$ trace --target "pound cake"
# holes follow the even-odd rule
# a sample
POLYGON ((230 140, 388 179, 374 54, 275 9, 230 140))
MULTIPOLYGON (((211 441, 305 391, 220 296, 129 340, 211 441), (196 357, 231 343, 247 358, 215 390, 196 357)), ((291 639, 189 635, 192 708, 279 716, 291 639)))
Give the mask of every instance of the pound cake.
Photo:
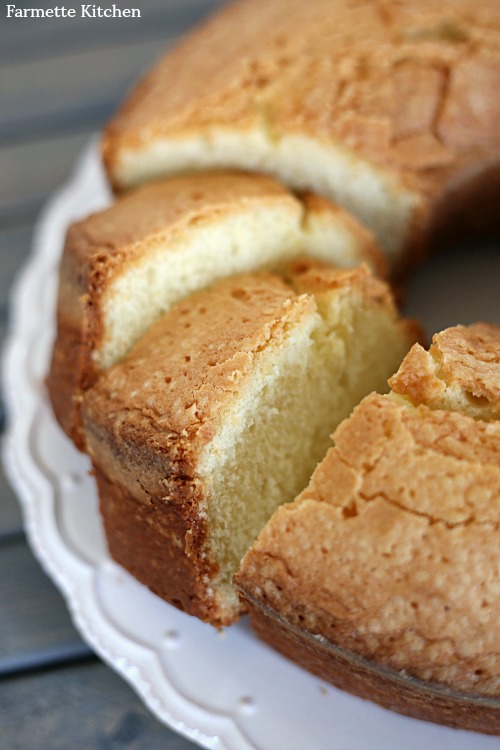
POLYGON ((210 168, 233 167, 269 173, 296 189, 309 189, 338 201, 370 228, 395 265, 418 250, 433 224, 446 216, 449 224, 488 217, 498 225, 497 197, 500 184, 500 14, 497 0, 297 0, 243 0, 225 7, 168 52, 133 92, 104 133, 103 152, 111 182, 117 191, 165 174, 210 168))
POLYGON ((83 426, 99 490, 101 511, 111 556, 156 593, 178 607, 217 626, 231 624, 242 610, 233 587, 233 577, 245 552, 278 505, 291 500, 307 483, 316 464, 325 454, 331 432, 368 391, 385 388, 388 375, 398 366, 416 336, 416 325, 398 319, 388 288, 364 266, 353 270, 335 270, 309 260, 300 260, 287 270, 287 279, 267 273, 229 277, 180 301, 147 331, 124 360, 104 372, 83 398, 83 426))
POLYGON ((57 320, 58 328, 48 380, 49 392, 55 413, 62 427, 80 449, 84 448, 80 411, 82 395, 95 381, 100 372, 121 359, 140 336, 159 316, 184 296, 225 276, 261 268, 277 267, 304 253, 339 266, 354 266, 363 261, 383 272, 383 260, 370 235, 348 214, 327 200, 307 193, 297 197, 271 178, 234 172, 220 172, 174 178, 143 187, 123 197, 110 207, 69 227, 61 265, 57 320))
POLYGON ((296 501, 279 508, 245 557, 235 582, 257 632, 280 651, 339 687, 411 716, 483 732, 500 734, 500 421, 500 328, 479 323, 468 328, 458 326, 436 336, 429 353, 416 344, 393 379, 390 395, 370 394, 336 430, 331 448, 296 501))

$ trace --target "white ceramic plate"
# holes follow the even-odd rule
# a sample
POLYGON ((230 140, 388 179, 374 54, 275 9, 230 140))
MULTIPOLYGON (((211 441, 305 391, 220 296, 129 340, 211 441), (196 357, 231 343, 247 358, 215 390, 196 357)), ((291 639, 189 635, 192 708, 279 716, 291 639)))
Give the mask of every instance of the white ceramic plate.
POLYGON ((46 207, 36 232, 33 254, 14 291, 10 334, 4 358, 4 385, 10 425, 4 445, 5 466, 22 502, 28 539, 40 562, 63 593, 77 628, 95 651, 133 686, 157 718, 203 747, 230 750, 406 750, 487 750, 499 747, 499 739, 454 730, 402 717, 339 691, 284 659, 254 637, 245 621, 221 633, 162 602, 109 559, 97 510, 97 497, 87 458, 77 453, 56 424, 48 404, 44 383, 53 337, 57 268, 66 226, 71 221, 107 204, 109 197, 94 145, 82 157, 72 180, 46 207))

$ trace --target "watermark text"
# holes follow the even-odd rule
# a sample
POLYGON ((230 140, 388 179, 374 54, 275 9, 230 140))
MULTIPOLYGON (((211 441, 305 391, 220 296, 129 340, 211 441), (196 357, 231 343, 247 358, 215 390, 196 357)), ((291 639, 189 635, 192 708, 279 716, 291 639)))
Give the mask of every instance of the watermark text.
POLYGON ((114 3, 109 7, 92 4, 81 4, 79 8, 70 8, 63 5, 46 8, 33 8, 19 7, 14 4, 6 4, 6 18, 73 18, 78 16, 82 18, 141 18, 141 11, 137 8, 120 8, 114 3))

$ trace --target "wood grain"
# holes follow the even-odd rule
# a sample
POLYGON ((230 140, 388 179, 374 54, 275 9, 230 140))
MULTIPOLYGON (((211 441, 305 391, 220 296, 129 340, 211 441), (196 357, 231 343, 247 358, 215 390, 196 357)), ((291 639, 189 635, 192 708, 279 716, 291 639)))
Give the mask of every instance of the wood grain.
POLYGON ((25 544, 17 539, 12 541, 4 540, 0 547, 0 570, 10 571, 10 575, 2 575, 0 579, 0 595, 1 607, 0 628, 0 675, 12 672, 18 661, 25 668, 29 668, 30 663, 37 665, 47 660, 47 656, 63 648, 69 657, 73 652, 81 653, 82 641, 75 630, 59 593, 44 573, 25 544))
POLYGON ((2 747, 11 750, 67 750, 71 748, 85 750, 194 750, 194 745, 160 724, 137 699, 129 686, 109 669, 97 662, 85 663, 0 682, 0 742, 2 747))
POLYGON ((0 138, 4 141, 18 141, 22 138, 39 136, 41 127, 46 132, 52 130, 70 129, 90 123, 97 126, 97 118, 103 120, 110 116, 133 83, 172 42, 172 37, 166 36, 157 40, 96 49, 84 50, 41 60, 35 65, 30 61, 24 61, 7 67, 2 74, 2 108, 0 112, 0 138))

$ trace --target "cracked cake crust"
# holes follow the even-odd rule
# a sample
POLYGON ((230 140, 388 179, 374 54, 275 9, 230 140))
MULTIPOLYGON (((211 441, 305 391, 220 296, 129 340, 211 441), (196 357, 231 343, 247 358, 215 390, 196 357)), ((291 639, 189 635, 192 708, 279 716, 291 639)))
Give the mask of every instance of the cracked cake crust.
MULTIPOLYGON (((168 53, 142 81, 106 130, 103 142, 104 159, 112 182, 117 190, 163 173, 219 166, 235 166, 272 173, 296 188, 309 188, 340 201, 346 179, 358 180, 366 164, 383 192, 390 194, 389 206, 401 199, 401 215, 392 228, 396 237, 387 237, 387 224, 376 235, 388 243, 391 256, 409 244, 416 252, 430 226, 460 201, 460 218, 474 197, 465 184, 499 166, 500 146, 498 91, 500 84, 500 28, 496 0, 452 0, 419 2, 324 0, 306 3, 301 0, 244 0, 222 9, 168 53), (333 160, 328 174, 322 174, 320 160, 314 159, 315 149, 335 149, 334 159, 340 174, 348 162, 346 174, 335 183, 333 160), (317 171, 296 173, 297 161, 309 159, 293 146, 286 157, 287 139, 296 144, 315 144, 309 154, 317 171), (468 200, 459 198, 463 188, 468 200)), ((372 227, 370 209, 350 200, 349 191, 342 199, 372 227)), ((469 212, 485 214, 485 200, 469 212)))
POLYGON ((84 450, 85 440, 81 425, 81 404, 84 392, 95 382, 100 372, 112 363, 107 352, 113 348, 109 341, 134 329, 136 340, 142 332, 137 325, 138 315, 130 315, 121 303, 120 314, 113 313, 119 297, 126 297, 128 306, 140 314, 142 306, 134 301, 135 290, 146 290, 143 306, 155 299, 156 313, 147 321, 149 325, 176 300, 197 288, 232 273, 279 265, 300 253, 324 258, 341 266, 366 262, 382 274, 386 271, 384 261, 371 235, 341 208, 326 199, 305 192, 297 197, 272 178, 238 172, 222 172, 173 178, 145 186, 122 197, 108 208, 69 226, 61 266, 57 316, 58 330, 47 383, 54 411, 62 427, 80 449, 84 450), (234 248, 238 221, 241 236, 239 250, 234 248), (210 232, 221 232, 214 250, 210 232), (182 268, 182 257, 188 254, 194 248, 188 263, 182 268), (128 288, 125 294, 118 290, 128 277, 128 288), (166 278, 155 286, 155 279, 162 275, 166 278), (142 270, 149 265, 147 278, 142 270), (169 264, 168 273, 160 271, 169 264))
MULTIPOLYGON (((500 733, 500 580, 498 576, 498 543, 500 528, 500 422, 493 418, 486 420, 446 408, 415 402, 434 392, 432 388, 416 386, 428 373, 422 369, 408 377, 415 354, 425 350, 416 345, 393 379, 399 385, 400 394, 368 395, 333 435, 334 446, 313 474, 310 484, 293 503, 279 508, 245 557, 235 582, 261 635, 286 654, 341 687, 411 715, 485 732, 500 733), (347 661, 325 650, 320 657, 322 641, 343 652, 347 661), (420 687, 408 683, 406 693, 398 683, 403 676, 420 682, 420 687), (451 697, 441 705, 434 692, 448 691, 451 697), (376 674, 369 675, 370 669, 386 671, 385 681, 376 674), (464 713, 468 696, 475 707, 464 713), (484 699, 484 712, 476 707, 484 699), (415 403, 406 397, 410 391, 415 403)), ((499 376, 500 328, 483 324, 469 328, 458 326, 434 337, 433 350, 448 367, 456 360, 456 382, 466 385, 477 353, 477 371, 499 376)), ((484 412, 491 416, 498 404, 496 389, 489 389, 484 412)))
POLYGON ((419 344, 414 345, 398 372, 390 380, 391 387, 394 392, 404 396, 414 403, 425 403, 433 408, 464 409, 471 415, 487 420, 499 417, 500 413, 500 352, 498 346, 498 333, 495 327, 484 323, 478 323, 469 327, 458 326, 434 335, 432 344, 428 352, 419 344))
MULTIPOLYGON (((83 426, 99 489, 100 503, 109 548, 113 558, 167 601, 217 626, 230 625, 242 610, 232 586, 232 577, 241 557, 283 497, 291 500, 304 485, 328 444, 328 433, 340 420, 331 402, 333 389, 343 394, 340 405, 342 417, 372 387, 382 387, 389 368, 399 361, 419 330, 413 323, 399 319, 386 285, 371 275, 366 266, 345 271, 329 268, 307 258, 289 265, 288 280, 268 273, 242 275, 222 280, 177 304, 148 330, 124 360, 105 372, 83 398, 83 426), (223 503, 223 497, 214 490, 214 476, 227 475, 233 500, 249 475, 259 479, 244 503, 235 505, 238 518, 248 512, 259 521, 232 564, 225 545, 235 545, 239 527, 223 503), (330 406, 315 413, 312 392, 302 390, 306 373, 313 378, 311 369, 301 370, 306 361, 328 384, 321 402, 330 406), (380 319, 386 358, 377 368, 378 346, 360 341, 366 322, 380 319), (259 440, 241 466, 221 459, 245 439, 241 430, 250 438, 254 432, 259 440), (298 434, 289 412, 307 420, 319 434, 308 447, 304 425, 298 434), (273 441, 281 437, 280 412, 292 437, 282 456, 273 441), (268 381, 288 395, 282 403, 274 396, 271 409, 264 399, 268 381), (357 349, 368 358, 360 373, 353 364, 357 349), (286 385, 290 371, 298 370, 300 378, 286 385), (262 454, 274 456, 274 466, 262 462, 262 454), (283 479, 284 461, 291 479, 283 479), (351 348, 342 337, 354 340, 351 348), (221 442, 226 427, 231 433, 221 442), (323 345, 330 357, 322 357, 323 345), (292 450, 293 467, 287 453, 292 450)), ((372 321, 374 339, 382 335, 372 321)))
POLYGON ((317 469, 309 486, 294 504, 281 507, 244 563, 248 582, 243 585, 251 595, 257 590, 271 607, 300 624, 293 602, 307 602, 306 628, 382 666, 454 688, 500 696, 500 583, 492 577, 498 558, 497 547, 488 542, 500 527, 500 424, 480 423, 464 415, 407 406, 380 395, 369 396, 335 432, 335 446, 317 469))

